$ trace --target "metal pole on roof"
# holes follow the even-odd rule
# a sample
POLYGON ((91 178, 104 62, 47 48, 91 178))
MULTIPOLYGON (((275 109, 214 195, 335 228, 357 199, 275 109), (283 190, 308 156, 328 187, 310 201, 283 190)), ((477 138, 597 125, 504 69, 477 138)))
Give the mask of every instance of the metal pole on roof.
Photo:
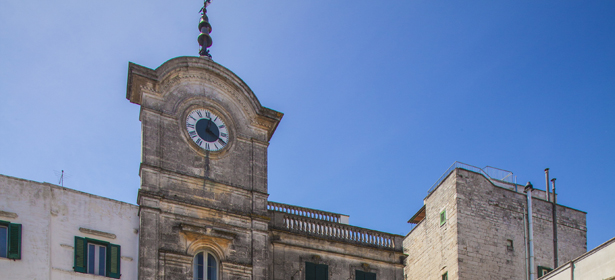
POLYGON ((533 186, 529 181, 526 185, 525 190, 527 198, 527 205, 528 225, 528 229, 529 251, 529 262, 530 280, 534 280, 536 276, 534 265, 535 261, 534 251, 533 236, 533 228, 532 205, 532 194, 533 186))
POLYGON ((552 216, 553 222, 553 232, 554 252, 554 269, 558 267, 558 247, 557 226, 557 204, 555 188, 555 182, 556 178, 554 178, 550 181, 552 182, 553 190, 553 218, 552 216))

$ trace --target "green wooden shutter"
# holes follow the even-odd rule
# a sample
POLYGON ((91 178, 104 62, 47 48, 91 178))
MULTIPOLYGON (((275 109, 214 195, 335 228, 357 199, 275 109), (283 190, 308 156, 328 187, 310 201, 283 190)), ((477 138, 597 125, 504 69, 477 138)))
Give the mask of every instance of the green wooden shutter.
POLYGON ((107 276, 113 278, 119 279, 121 274, 120 273, 121 249, 119 245, 114 244, 110 244, 106 247, 108 248, 107 261, 107 276))
POLYGON ((440 212, 440 225, 443 225, 446 221, 446 210, 442 210, 442 212, 440 212))
POLYGON ((356 280, 376 280, 376 275, 375 273, 371 273, 358 270, 356 270, 356 280))
POLYGON ((316 280, 316 270, 315 266, 317 266, 313 263, 307 262, 305 264, 305 280, 316 280))
POLYGON ((356 270, 355 275, 355 280, 365 280, 365 273, 362 271, 356 270))
POLYGON ((319 264, 317 265, 316 266, 316 280, 328 280, 328 267, 327 265, 319 264))
POLYGON ((12 223, 8 225, 8 252, 7 257, 10 259, 21 259, 21 224, 14 224, 12 223))
POLYGON ((87 273, 86 265, 87 263, 87 243, 85 238, 75 236, 74 257, 74 271, 78 272, 87 273))

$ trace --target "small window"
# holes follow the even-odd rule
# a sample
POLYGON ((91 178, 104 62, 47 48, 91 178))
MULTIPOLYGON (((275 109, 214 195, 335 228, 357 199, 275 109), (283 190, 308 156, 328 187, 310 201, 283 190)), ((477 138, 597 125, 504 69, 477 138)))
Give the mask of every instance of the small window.
POLYGON ((440 279, 444 280, 448 280, 448 272, 445 272, 442 276, 442 278, 440 279))
POLYGON ((193 262, 193 280, 218 280, 218 264, 217 260, 213 254, 206 252, 200 252, 195 255, 193 262))
POLYGON ((98 275, 105 276, 106 252, 106 246, 101 245, 92 243, 88 243, 88 251, 87 274, 93 274, 98 275))
POLYGON ((17 224, 4 221, 0 221, 0 257, 4 258, 15 259, 21 259, 21 224, 17 224))
POLYGON ((120 272, 120 261, 121 249, 119 245, 108 243, 110 242, 75 236, 74 263, 74 271, 84 273, 109 277, 119 279, 121 275, 120 272))
POLYGON ((545 275, 552 271, 554 269, 552 269, 548 267, 538 266, 538 277, 544 276, 545 275))
POLYGON ((442 224, 446 223, 446 209, 445 209, 441 211, 440 214, 440 225, 444 225, 442 224))
POLYGON ((328 280, 328 266, 323 264, 317 264, 309 262, 306 262, 305 271, 305 280, 328 280))
POLYGON ((356 270, 355 275, 355 280, 376 280, 376 275, 375 273, 371 273, 358 270, 356 270))
POLYGON ((514 251, 513 242, 513 240, 509 239, 507 241, 507 251, 514 251))

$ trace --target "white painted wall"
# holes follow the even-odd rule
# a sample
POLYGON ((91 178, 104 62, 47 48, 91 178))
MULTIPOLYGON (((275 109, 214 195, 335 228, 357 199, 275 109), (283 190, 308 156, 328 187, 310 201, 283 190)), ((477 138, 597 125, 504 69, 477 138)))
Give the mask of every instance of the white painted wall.
POLYGON ((138 265, 138 231, 139 225, 138 206, 101 197, 46 183, 36 182, 0 175, 0 211, 15 213, 18 217, 9 217, 12 215, 0 215, 0 220, 22 224, 22 237, 21 260, 11 260, 0 257, 0 278, 5 279, 112 279, 105 277, 73 272, 74 236, 87 237, 121 245, 121 279, 137 279, 138 265), (79 228, 84 228, 114 234, 116 239, 82 232, 79 228))
POLYGON ((540 278, 540 280, 570 280, 575 279, 586 280, 595 279, 599 280, 606 279, 612 279, 615 275, 615 237, 603 244, 572 261, 561 266, 545 276, 540 278))

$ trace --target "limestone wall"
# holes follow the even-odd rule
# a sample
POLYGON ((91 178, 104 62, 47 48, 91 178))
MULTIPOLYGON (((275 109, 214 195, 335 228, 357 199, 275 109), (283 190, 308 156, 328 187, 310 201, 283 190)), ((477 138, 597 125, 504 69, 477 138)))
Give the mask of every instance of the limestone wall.
MULTIPOLYGON (((527 198, 523 192, 515 192, 513 188, 506 188, 495 186, 483 176, 477 173, 457 168, 425 199, 426 216, 404 239, 404 252, 408 254, 405 271, 407 279, 439 279, 444 272, 448 270, 448 279, 524 279, 527 272, 526 210, 527 198), (447 223, 441 227, 439 214, 443 209, 447 209, 447 223)), ((584 212, 558 205, 558 240, 559 264, 564 263, 586 252, 586 224, 584 212)), ((535 270, 539 266, 554 268, 553 249, 552 204, 542 199, 543 195, 539 194, 532 199, 533 204, 535 263, 535 270)))
POLYGON ((524 214, 525 196, 510 190, 493 186, 489 181, 479 174, 457 168, 456 175, 457 179, 459 227, 459 278, 452 279, 524 279, 526 265, 525 260, 526 249, 524 235, 524 214), (513 247, 509 246, 510 239, 513 247))
POLYGON ((132 102, 141 105, 142 143, 141 185, 138 201, 141 216, 140 255, 139 279, 185 279, 192 275, 192 259, 199 251, 206 250, 217 257, 222 267, 221 279, 270 279, 269 239, 267 211, 267 152, 268 142, 282 116, 279 112, 264 108, 245 83, 226 68, 208 59, 189 57, 180 57, 169 60, 155 70, 132 64, 129 68, 127 98, 132 102), (193 109, 207 109, 223 120, 228 131, 228 144, 220 151, 207 151, 196 145, 188 134, 185 120, 193 109))
MULTIPOLYGON (((494 186, 480 174, 457 168, 457 179, 459 227, 459 258, 460 270, 459 279, 519 279, 527 273, 526 266, 526 247, 524 214, 527 200, 525 194, 494 186), (511 250, 509 245, 511 241, 513 245, 511 250)), ((558 242, 560 264, 578 256, 586 252, 586 238, 585 213, 580 211, 558 205, 558 242)), ((542 199, 534 197, 532 201, 533 205, 533 218, 535 262, 535 269, 539 266, 554 268, 553 249, 552 204, 542 199)))
POLYGON ((424 220, 417 225, 406 237, 403 243, 404 253, 408 255, 405 261, 405 276, 407 280, 421 280, 430 279, 439 280, 443 274, 447 272, 449 279, 457 279, 458 271, 459 267, 457 261, 458 257, 458 239, 457 235, 458 229, 458 221, 456 198, 456 180, 455 171, 444 180, 440 186, 425 199, 426 213, 424 220), (440 213, 446 209, 447 221, 442 225, 440 225, 440 213))
POLYGON ((317 238, 282 231, 274 230, 270 249, 273 260, 273 280, 300 280, 305 279, 305 262, 328 265, 329 279, 355 279, 355 274, 357 270, 368 272, 376 274, 376 279, 403 280, 403 258, 402 253, 391 250, 380 249, 317 238))

